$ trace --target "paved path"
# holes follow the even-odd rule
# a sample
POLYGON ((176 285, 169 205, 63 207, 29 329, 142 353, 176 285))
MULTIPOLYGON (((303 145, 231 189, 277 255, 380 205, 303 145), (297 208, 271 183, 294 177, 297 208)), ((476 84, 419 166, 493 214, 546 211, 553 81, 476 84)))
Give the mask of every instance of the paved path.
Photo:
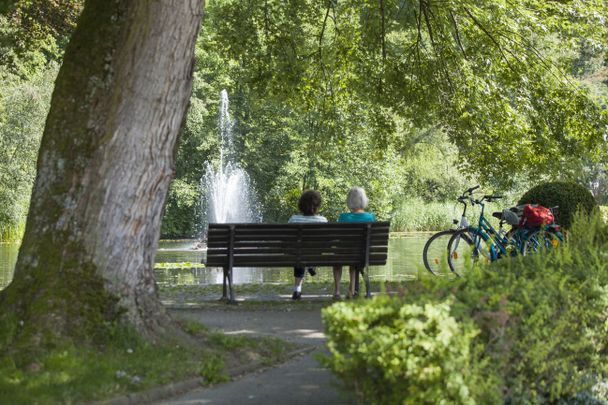
POLYGON ((287 404, 291 405, 308 404, 349 404, 341 396, 335 386, 335 380, 329 371, 321 367, 315 359, 316 354, 324 350, 324 338, 319 309, 295 310, 226 310, 216 309, 176 310, 172 311, 176 317, 199 321, 212 328, 220 329, 228 334, 244 334, 254 336, 276 336, 296 343, 316 346, 315 350, 305 355, 299 356, 277 367, 267 369, 247 375, 235 381, 208 388, 197 389, 181 396, 157 403, 162 405, 239 404, 263 405, 270 404, 287 404))

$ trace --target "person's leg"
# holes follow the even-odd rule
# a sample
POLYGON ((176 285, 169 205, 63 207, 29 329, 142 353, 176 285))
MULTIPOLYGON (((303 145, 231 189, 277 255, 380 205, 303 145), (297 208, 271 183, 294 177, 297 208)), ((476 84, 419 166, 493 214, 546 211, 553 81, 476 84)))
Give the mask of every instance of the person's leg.
POLYGON ((350 266, 349 269, 349 296, 351 297, 355 297, 356 295, 356 286, 357 268, 354 266, 350 266))
POLYGON ((334 292, 333 296, 337 299, 340 295, 340 285, 342 273, 342 266, 335 266, 333 267, 334 287, 334 292))
POLYGON ((294 267, 294 291, 292 297, 292 299, 296 300, 301 298, 302 286, 305 269, 304 267, 294 267))

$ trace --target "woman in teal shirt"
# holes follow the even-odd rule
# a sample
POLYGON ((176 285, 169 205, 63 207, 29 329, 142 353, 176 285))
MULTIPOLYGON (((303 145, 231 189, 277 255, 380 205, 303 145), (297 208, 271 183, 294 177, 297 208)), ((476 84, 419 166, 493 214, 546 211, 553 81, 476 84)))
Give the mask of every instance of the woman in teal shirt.
MULTIPOLYGON (((373 222, 377 219, 374 214, 369 212, 364 212, 368 204, 368 199, 363 188, 359 187, 352 187, 347 194, 347 205, 350 211, 339 214, 338 222, 373 222)), ((355 289, 355 285, 359 269, 354 266, 349 266, 349 290, 346 297, 354 297, 359 293, 355 289)), ((340 284, 342 273, 342 266, 334 266, 333 270, 334 280, 334 299, 340 299, 340 284)))

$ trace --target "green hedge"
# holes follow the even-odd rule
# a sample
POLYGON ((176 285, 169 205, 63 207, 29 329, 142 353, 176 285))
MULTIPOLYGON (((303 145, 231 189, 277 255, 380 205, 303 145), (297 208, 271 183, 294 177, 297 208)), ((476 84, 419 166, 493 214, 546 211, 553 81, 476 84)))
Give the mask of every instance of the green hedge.
POLYGON ((475 375, 471 370, 470 348, 472 339, 478 332, 472 322, 459 323, 450 314, 450 307, 448 303, 418 305, 403 303, 398 299, 381 296, 358 306, 345 303, 336 304, 324 310, 323 315, 329 338, 328 346, 333 357, 326 359, 327 365, 346 382, 362 403, 398 404, 403 403, 472 403, 474 399, 470 391, 475 375))
POLYGON ((579 208, 588 214, 597 206, 593 196, 589 190, 578 183, 557 181, 537 185, 525 193, 517 204, 539 204, 548 207, 558 206, 556 218, 556 222, 566 228, 570 228, 574 214, 579 208))
POLYGON ((347 389, 355 393, 360 403, 383 404, 448 403, 547 403, 559 401, 592 403, 592 384, 607 377, 608 323, 608 229, 597 215, 579 219, 573 225, 568 244, 557 252, 503 260, 491 266, 472 269, 466 277, 455 280, 429 278, 407 285, 402 293, 396 296, 379 296, 369 300, 336 304, 323 311, 331 356, 325 359, 326 364, 339 376, 347 389))

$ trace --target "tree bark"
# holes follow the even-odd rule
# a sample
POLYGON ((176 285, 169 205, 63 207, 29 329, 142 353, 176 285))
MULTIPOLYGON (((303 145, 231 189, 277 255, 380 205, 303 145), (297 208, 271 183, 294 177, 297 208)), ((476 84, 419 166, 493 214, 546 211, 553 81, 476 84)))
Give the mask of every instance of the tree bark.
POLYGON ((67 50, 55 86, 37 163, 37 172, 26 229, 12 283, 0 296, 0 308, 10 311, 13 321, 17 322, 14 338, 42 344, 50 338, 90 338, 102 332, 104 326, 119 319, 126 319, 148 338, 163 336, 171 330, 171 321, 159 300, 154 278, 153 267, 164 202, 174 170, 174 150, 190 97, 195 42, 201 20, 203 0, 88 0, 67 50))

